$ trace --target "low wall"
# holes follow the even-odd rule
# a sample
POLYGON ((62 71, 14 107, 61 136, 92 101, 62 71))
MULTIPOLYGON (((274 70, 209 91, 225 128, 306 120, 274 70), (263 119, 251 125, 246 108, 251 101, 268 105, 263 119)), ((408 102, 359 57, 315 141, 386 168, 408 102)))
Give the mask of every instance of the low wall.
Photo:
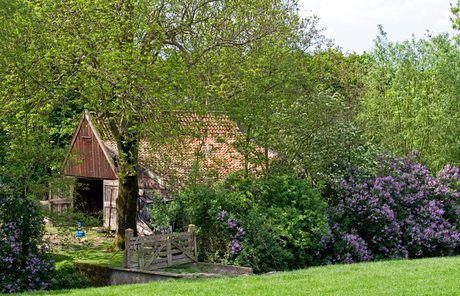
POLYGON ((179 274, 175 273, 158 271, 143 271, 136 269, 130 269, 104 266, 82 263, 77 263, 79 272, 86 274, 88 277, 92 287, 96 287, 120 285, 130 284, 147 283, 153 281, 157 281, 171 279, 187 279, 205 277, 219 277, 245 275, 252 275, 253 273, 252 268, 240 267, 216 264, 202 263, 196 263, 190 264, 196 266, 203 266, 211 269, 211 271, 202 273, 179 274))

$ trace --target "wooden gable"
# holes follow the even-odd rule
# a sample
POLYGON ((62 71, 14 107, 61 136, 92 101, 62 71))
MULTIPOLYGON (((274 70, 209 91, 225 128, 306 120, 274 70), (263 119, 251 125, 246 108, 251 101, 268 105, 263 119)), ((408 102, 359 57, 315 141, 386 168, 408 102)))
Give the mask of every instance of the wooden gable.
POLYGON ((115 168, 110 159, 110 157, 97 131, 93 125, 87 112, 85 112, 74 134, 68 154, 64 162, 64 174, 70 176, 76 176, 82 178, 100 179, 109 180, 114 180, 118 179, 115 168))

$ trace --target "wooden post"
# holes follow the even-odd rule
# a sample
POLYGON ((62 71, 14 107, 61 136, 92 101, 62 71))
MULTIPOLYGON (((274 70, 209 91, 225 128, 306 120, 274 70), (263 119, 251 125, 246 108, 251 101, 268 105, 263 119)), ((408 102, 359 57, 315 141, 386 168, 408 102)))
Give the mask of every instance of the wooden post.
POLYGON ((133 230, 128 228, 128 229, 125 230, 125 246, 123 262, 123 267, 126 268, 133 268, 133 263, 132 258, 133 256, 132 251, 134 250, 130 250, 130 240, 133 236, 133 230))
POLYGON ((144 264, 144 245, 142 242, 142 244, 138 246, 138 250, 139 264, 139 268, 140 270, 144 270, 145 269, 144 264))
POLYGON ((196 226, 193 224, 189 224, 188 229, 188 231, 190 234, 189 242, 190 246, 190 251, 194 256, 195 263, 196 262, 198 262, 197 254, 196 241, 196 226))
POLYGON ((168 267, 171 267, 173 265, 172 262, 172 256, 171 243, 171 239, 172 238, 168 237, 166 238, 167 242, 167 245, 166 243, 167 249, 167 261, 168 267))

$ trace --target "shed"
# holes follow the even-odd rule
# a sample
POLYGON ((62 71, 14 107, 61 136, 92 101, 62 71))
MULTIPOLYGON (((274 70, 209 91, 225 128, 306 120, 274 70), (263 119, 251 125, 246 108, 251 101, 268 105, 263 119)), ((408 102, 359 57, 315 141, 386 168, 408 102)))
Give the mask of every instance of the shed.
MULTIPOLYGON (((180 130, 182 135, 181 140, 174 144, 170 141, 164 141, 157 147, 150 147, 148 141, 141 140, 139 150, 139 196, 150 196, 155 193, 165 197, 169 195, 166 183, 180 189, 183 185, 194 163, 199 162, 201 168, 209 171, 213 170, 222 177, 232 172, 243 169, 244 165, 244 157, 233 145, 239 136, 243 135, 238 125, 226 117, 209 114, 201 116, 192 113, 178 114, 175 130, 180 130)), ((116 231, 116 200, 118 195, 117 152, 116 144, 103 123, 95 125, 92 121, 89 111, 85 111, 74 133, 68 153, 63 163, 65 176, 75 176, 80 185, 77 189, 75 205, 80 211, 91 214, 103 211, 104 226, 116 231), (97 126, 103 134, 102 138, 97 126)), ((60 195, 49 193, 49 206, 57 210, 70 206, 73 202, 72 194, 60 195)), ((269 151, 269 158, 275 157, 276 153, 269 151)))

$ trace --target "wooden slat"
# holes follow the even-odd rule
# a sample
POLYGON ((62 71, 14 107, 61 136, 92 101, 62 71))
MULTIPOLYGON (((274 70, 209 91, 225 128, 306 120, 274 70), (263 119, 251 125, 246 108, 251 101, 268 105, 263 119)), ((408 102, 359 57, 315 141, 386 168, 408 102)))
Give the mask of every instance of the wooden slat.
POLYGON ((189 232, 185 232, 165 234, 142 237, 132 237, 132 234, 127 234, 126 241, 126 248, 123 265, 133 268, 135 266, 139 266, 140 269, 145 270, 152 270, 167 267, 173 266, 171 265, 188 263, 197 261, 196 250, 196 242, 195 229, 194 225, 189 225, 189 232), (139 264, 134 263, 137 260, 139 264))
MULTIPOLYGON (((182 264, 191 263, 194 261, 186 257, 186 259, 185 259, 174 261, 173 260, 173 265, 178 265, 182 264)), ((154 265, 150 266, 147 270, 154 270, 169 267, 167 263, 163 263, 163 264, 154 265)))
POLYGON ((186 235, 182 236, 173 238, 174 241, 188 240, 190 237, 190 235, 186 235))
POLYGON ((179 233, 162 234, 149 236, 139 237, 133 237, 129 240, 133 241, 137 241, 136 240, 140 243, 142 241, 156 241, 161 240, 165 238, 172 237, 185 237, 181 239, 185 239, 186 236, 187 238, 190 236, 188 232, 177 232, 179 233))
POLYGON ((148 267, 155 259, 161 251, 166 245, 166 241, 161 244, 161 245, 153 255, 149 261, 145 266, 147 269, 148 267))
POLYGON ((197 261, 195 257, 185 249, 178 246, 175 242, 171 240, 171 243, 175 246, 191 259, 194 261, 197 261))
MULTIPOLYGON (((149 256, 157 251, 155 250, 145 250, 144 248, 144 256, 149 256)), ((172 249, 171 253, 174 255, 183 253, 182 252, 182 251, 178 249, 172 249)), ((160 252, 158 255, 158 257, 165 257, 167 254, 167 252, 160 252)))
POLYGON ((143 245, 141 244, 138 248, 138 255, 139 265, 140 269, 144 269, 144 258, 145 258, 143 245))
POLYGON ((186 242, 181 242, 179 243, 177 242, 175 243, 182 247, 186 247, 189 248, 190 246, 190 242, 188 241, 184 241, 186 242))
MULTIPOLYGON (((168 266, 171 266, 178 262, 186 259, 190 259, 192 261, 188 256, 181 254, 183 255, 174 256, 172 259, 172 264, 168 266)), ((154 260, 148 267, 147 265, 146 268, 149 268, 149 266, 154 266, 156 265, 167 264, 167 258, 160 258, 162 259, 158 259, 154 260)))
POLYGON ((171 245, 171 241, 173 241, 169 239, 165 242, 167 242, 167 253, 168 265, 171 266, 172 266, 172 258, 171 245))

